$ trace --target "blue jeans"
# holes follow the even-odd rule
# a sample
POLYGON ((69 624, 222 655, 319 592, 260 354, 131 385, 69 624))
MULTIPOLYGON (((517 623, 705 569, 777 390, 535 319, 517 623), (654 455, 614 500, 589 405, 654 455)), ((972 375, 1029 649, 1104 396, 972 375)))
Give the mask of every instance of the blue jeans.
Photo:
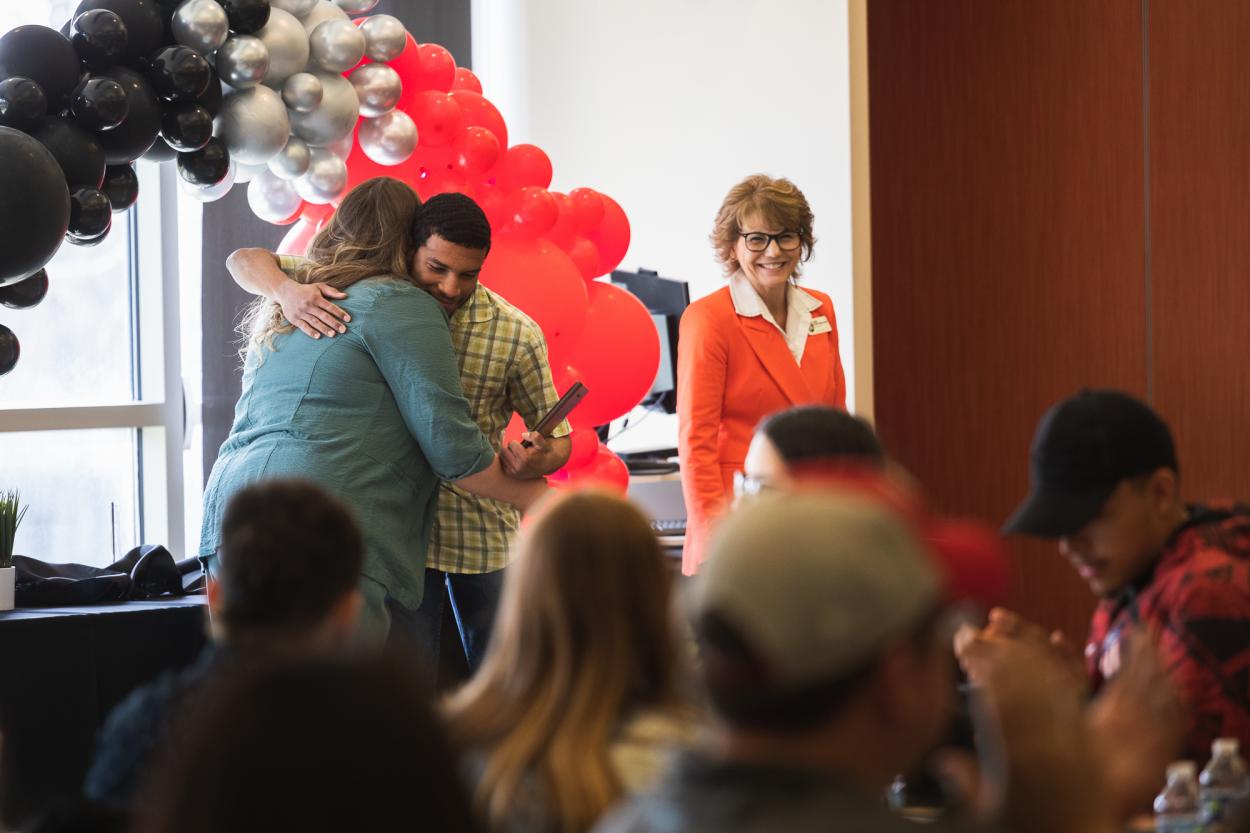
POLYGON ((470 674, 477 670, 486 651, 507 569, 479 574, 448 573, 432 568, 426 568, 423 601, 416 611, 391 609, 393 626, 401 629, 437 670, 444 605, 446 600, 450 600, 470 674))

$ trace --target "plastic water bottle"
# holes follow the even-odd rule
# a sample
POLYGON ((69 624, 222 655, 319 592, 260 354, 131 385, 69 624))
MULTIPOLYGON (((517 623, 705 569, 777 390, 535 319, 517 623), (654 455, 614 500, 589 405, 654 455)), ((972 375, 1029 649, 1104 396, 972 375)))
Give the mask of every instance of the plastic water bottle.
POLYGON ((1202 821, 1210 825, 1222 824, 1228 806, 1247 796, 1247 765, 1239 754, 1239 741, 1234 738, 1219 738, 1212 743, 1212 758, 1199 776, 1202 821))
POLYGON ((1154 801, 1156 833, 1197 833, 1202 830, 1199 789, 1196 778, 1196 765, 1191 761, 1180 761, 1169 764, 1167 768, 1167 784, 1154 801))

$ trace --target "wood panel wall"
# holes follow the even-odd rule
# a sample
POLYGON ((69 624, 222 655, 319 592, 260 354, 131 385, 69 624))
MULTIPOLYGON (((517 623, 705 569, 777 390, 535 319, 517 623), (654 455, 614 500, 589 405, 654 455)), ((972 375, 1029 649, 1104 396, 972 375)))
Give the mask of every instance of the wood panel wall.
MULTIPOLYGON (((1083 386, 1115 386, 1143 396, 1147 393, 1147 357, 1142 0, 942 0, 871 0, 868 16, 875 420, 892 454, 917 475, 943 509, 1001 523, 1027 490, 1027 447, 1037 419, 1051 403, 1083 386)), ((1093 600, 1050 543, 1011 541, 1017 568, 1013 604, 1028 616, 1081 638, 1093 600)))

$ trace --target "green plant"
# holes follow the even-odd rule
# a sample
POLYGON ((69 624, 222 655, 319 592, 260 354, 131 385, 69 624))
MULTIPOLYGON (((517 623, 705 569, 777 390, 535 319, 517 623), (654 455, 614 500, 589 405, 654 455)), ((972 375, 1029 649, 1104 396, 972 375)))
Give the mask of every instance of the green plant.
POLYGON ((20 492, 12 490, 0 492, 0 568, 12 566, 13 549, 17 530, 29 506, 20 506, 20 492))

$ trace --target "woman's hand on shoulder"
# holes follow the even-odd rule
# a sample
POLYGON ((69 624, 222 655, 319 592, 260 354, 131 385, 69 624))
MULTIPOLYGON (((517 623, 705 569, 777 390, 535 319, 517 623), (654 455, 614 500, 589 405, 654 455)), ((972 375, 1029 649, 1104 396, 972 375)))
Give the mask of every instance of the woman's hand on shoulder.
POLYGON ((307 336, 318 339, 323 335, 331 338, 346 331, 345 324, 351 320, 351 315, 329 299, 341 300, 347 297, 346 293, 324 283, 304 284, 289 280, 278 292, 276 299, 285 318, 307 336))

